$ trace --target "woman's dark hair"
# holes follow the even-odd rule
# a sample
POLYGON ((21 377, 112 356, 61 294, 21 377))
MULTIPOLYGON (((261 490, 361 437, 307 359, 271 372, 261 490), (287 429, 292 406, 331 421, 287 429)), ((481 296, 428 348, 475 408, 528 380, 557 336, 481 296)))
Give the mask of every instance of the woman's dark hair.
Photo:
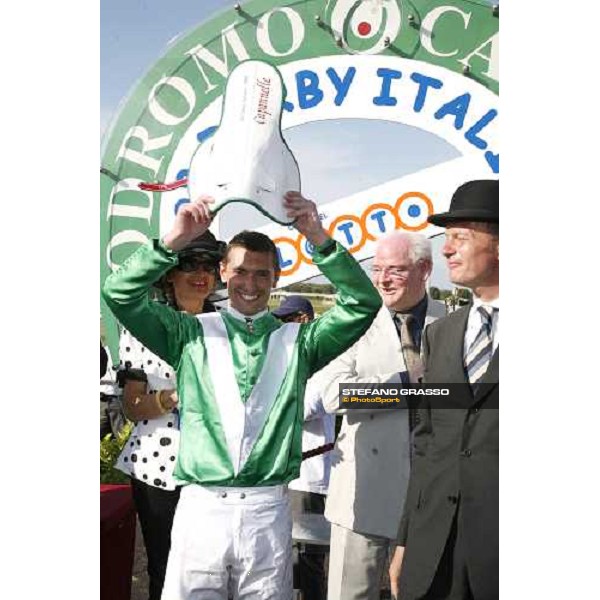
MULTIPOLYGON (((155 285, 155 293, 153 299, 168 305, 176 310, 181 310, 176 301, 172 283, 168 282, 166 279, 167 274, 160 279, 155 285)), ((205 299, 202 312, 215 312, 216 310, 211 300, 205 299)))

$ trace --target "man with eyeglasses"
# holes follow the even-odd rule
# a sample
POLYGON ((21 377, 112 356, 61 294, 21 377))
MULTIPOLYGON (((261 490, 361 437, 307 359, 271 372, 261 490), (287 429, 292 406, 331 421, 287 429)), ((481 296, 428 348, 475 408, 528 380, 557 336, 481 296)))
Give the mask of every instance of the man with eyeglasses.
MULTIPOLYGON (((408 484, 410 464, 410 436, 408 411, 404 409, 382 410, 361 409, 346 412, 332 458, 332 469, 325 515, 332 524, 328 587, 328 600, 375 600, 379 598, 381 582, 389 553, 393 550, 408 484)), ((419 381, 423 373, 420 357, 420 349, 424 326, 445 314, 445 305, 427 297, 426 284, 432 269, 430 241, 420 234, 394 232, 378 241, 371 271, 372 281, 382 297, 384 305, 367 333, 349 350, 325 368, 322 375, 328 382, 325 392, 325 409, 332 412, 338 410, 338 383, 410 383, 419 381)))

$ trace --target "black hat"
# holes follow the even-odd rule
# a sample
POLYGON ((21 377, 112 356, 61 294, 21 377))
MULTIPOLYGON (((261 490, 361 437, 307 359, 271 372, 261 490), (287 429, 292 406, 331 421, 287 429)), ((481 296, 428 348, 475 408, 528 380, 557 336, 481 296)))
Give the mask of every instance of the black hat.
POLYGON ((458 187, 452 197, 449 211, 428 216, 428 222, 438 226, 444 227, 450 223, 460 221, 471 221, 476 222, 499 223, 499 180, 474 180, 465 183, 458 187))
POLYGON ((285 317, 300 312, 307 314, 311 319, 314 318, 314 310, 310 301, 303 296, 295 295, 285 297, 278 308, 272 311, 273 315, 279 318, 285 317))
POLYGON ((224 255, 226 246, 225 242, 218 241, 209 229, 207 231, 193 240, 184 248, 178 253, 180 257, 193 255, 202 258, 205 256, 207 260, 218 261, 222 259, 224 255))

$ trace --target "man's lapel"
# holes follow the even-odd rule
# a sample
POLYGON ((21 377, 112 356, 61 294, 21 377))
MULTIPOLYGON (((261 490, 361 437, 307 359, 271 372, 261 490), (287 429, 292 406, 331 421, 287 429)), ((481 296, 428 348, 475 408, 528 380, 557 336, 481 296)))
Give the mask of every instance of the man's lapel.
POLYGON ((498 384, 499 380, 499 346, 494 353, 491 360, 487 370, 485 374, 481 380, 481 383, 493 384, 492 383, 498 384))
POLYGON ((492 390, 496 389, 499 384, 499 346, 494 353, 486 372, 478 384, 477 383, 474 397, 476 402, 481 402, 492 390))
MULTIPOLYGON (((464 352, 464 339, 471 305, 470 304, 463 309, 453 313, 455 316, 447 338, 447 345, 450 350, 449 354, 450 358, 449 368, 450 372, 458 376, 458 379, 469 386, 468 378, 465 372, 463 356, 464 352)), ((444 339, 441 343, 445 343, 444 339)))
POLYGON ((497 387, 499 379, 499 347, 495 352, 488 368, 480 383, 485 385, 477 385, 474 392, 468 380, 464 364, 464 341, 470 310, 473 304, 469 303, 468 305, 452 313, 446 317, 443 328, 439 330, 437 342, 444 348, 436 350, 436 355, 442 359, 443 365, 436 373, 437 378, 441 378, 450 381, 463 384, 466 394, 461 400, 460 404, 467 408, 484 399, 491 391, 497 387))

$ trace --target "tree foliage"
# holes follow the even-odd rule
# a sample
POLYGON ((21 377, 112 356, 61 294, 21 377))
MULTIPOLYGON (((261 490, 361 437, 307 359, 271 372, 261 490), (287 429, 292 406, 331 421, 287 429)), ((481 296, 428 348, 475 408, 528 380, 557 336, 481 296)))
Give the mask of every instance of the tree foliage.
POLYGON ((321 284, 304 282, 300 282, 289 285, 283 291, 300 294, 305 293, 327 294, 327 295, 336 293, 336 288, 331 284, 321 284))
POLYGON ((100 483, 113 484, 128 483, 129 479, 127 475, 113 467, 117 460, 133 429, 133 423, 128 422, 115 437, 111 434, 104 437, 100 443, 100 483))

